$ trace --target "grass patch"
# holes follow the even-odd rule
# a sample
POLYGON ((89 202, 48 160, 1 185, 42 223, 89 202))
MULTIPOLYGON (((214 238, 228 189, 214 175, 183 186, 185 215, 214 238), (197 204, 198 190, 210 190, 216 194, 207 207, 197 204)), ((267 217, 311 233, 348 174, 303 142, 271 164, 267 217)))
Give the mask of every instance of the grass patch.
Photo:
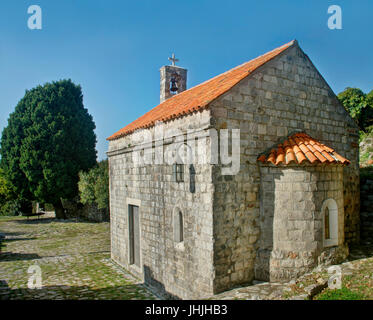
POLYGON ((20 216, 1 216, 0 214, 0 222, 5 222, 17 220, 22 220, 27 218, 20 216))
POLYGON ((327 288, 322 292, 318 295, 313 298, 316 300, 373 300, 373 258, 368 258, 366 259, 356 260, 352 262, 354 267, 352 272, 351 270, 348 274, 342 274, 342 289, 334 289, 334 290, 327 288))
POLYGON ((57 242, 47 243, 49 244, 39 246, 41 250, 42 249, 47 250, 55 249, 63 247, 65 243, 62 241, 55 241, 57 242))
POLYGON ((7 279, 8 288, 6 292, 10 295, 10 299, 126 299, 152 299, 155 298, 139 284, 131 278, 116 270, 109 261, 110 257, 110 241, 109 222, 95 223, 78 222, 69 220, 61 221, 45 217, 35 221, 18 221, 27 219, 23 217, 8 217, 0 216, 0 232, 7 232, 10 237, 17 236, 13 240, 8 242, 5 251, 9 258, 0 262, 0 279, 7 279), (37 290, 26 289, 29 276, 27 272, 29 266, 35 264, 40 265, 43 289, 37 290), (35 254, 38 258, 24 259, 22 255, 35 254))
POLYGON ((315 300, 362 300, 367 298, 362 293, 353 291, 352 290, 345 287, 340 288, 342 289, 326 289, 321 293, 317 296, 315 300))

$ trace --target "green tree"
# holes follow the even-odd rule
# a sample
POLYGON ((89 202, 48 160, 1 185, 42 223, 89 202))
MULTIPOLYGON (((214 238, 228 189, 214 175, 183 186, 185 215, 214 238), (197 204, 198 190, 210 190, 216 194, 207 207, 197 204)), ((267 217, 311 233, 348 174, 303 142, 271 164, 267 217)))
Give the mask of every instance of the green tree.
POLYGON ((107 208, 108 210, 109 206, 109 175, 108 162, 109 161, 105 160, 99 163, 98 168, 98 175, 96 183, 94 188, 95 200, 97 204, 99 209, 107 208))
POLYGON ((82 171, 79 174, 79 180, 78 185, 80 196, 80 202, 84 204, 91 204, 95 202, 95 192, 94 187, 96 179, 96 175, 97 169, 96 171, 95 168, 86 172, 82 171))
POLYGON ((70 80, 62 80, 57 82, 49 83, 26 92, 24 97, 19 102, 8 120, 8 126, 4 129, 1 140, 1 164, 9 180, 13 185, 17 194, 24 199, 35 200, 42 203, 50 203, 54 206, 57 218, 65 218, 61 198, 66 199, 72 198, 78 194, 78 173, 82 170, 87 170, 96 164, 96 136, 94 132, 95 126, 92 117, 83 105, 83 98, 81 87, 70 80))
POLYGON ((0 215, 12 216, 17 215, 22 211, 21 204, 22 204, 20 200, 16 198, 14 190, 14 188, 8 180, 4 173, 4 172, 0 167, 0 215))
POLYGON ((338 98, 346 109, 350 114, 352 118, 356 120, 360 129, 366 132, 367 128, 373 124, 373 89, 369 94, 365 94, 361 89, 348 87, 342 92, 338 94, 338 98))
POLYGON ((87 172, 83 172, 83 171, 79 173, 79 183, 78 183, 80 195, 80 201, 84 204, 93 203, 97 204, 98 208, 103 209, 109 209, 109 178, 108 161, 104 160, 100 162, 99 161, 98 165, 87 172))
POLYGON ((0 207, 2 206, 8 201, 14 198, 14 191, 13 187, 6 177, 3 170, 0 167, 0 207))
POLYGON ((366 128, 373 128, 373 88, 366 96, 367 103, 369 107, 368 109, 367 116, 367 120, 366 128))

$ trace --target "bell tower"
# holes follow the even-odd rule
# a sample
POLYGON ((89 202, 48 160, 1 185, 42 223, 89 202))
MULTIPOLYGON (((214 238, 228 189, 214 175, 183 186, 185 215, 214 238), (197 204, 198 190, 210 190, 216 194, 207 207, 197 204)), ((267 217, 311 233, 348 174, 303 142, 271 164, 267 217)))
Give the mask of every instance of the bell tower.
POLYGON ((187 74, 187 69, 185 69, 175 65, 175 62, 179 61, 179 59, 176 59, 174 54, 172 54, 172 57, 168 58, 172 63, 172 65, 168 65, 161 67, 160 72, 160 103, 161 103, 175 95, 185 90, 186 90, 187 74))

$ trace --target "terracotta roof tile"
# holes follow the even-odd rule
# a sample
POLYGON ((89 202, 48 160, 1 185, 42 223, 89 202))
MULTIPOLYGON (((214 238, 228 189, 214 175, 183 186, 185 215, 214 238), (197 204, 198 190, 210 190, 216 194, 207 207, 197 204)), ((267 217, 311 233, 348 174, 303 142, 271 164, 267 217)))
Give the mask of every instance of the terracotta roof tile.
POLYGON ((277 148, 273 148, 270 152, 260 155, 257 160, 262 163, 266 163, 270 162, 275 165, 292 163, 292 162, 300 164, 306 161, 313 164, 316 163, 331 163, 348 164, 351 162, 340 155, 331 148, 314 139, 305 133, 296 133, 286 138, 286 139, 283 143, 278 145, 277 148))
POLYGON ((158 121, 166 121, 207 108, 208 104, 226 92, 239 82, 261 66, 272 59, 297 42, 294 40, 286 44, 267 53, 215 77, 192 88, 182 92, 168 99, 151 110, 139 118, 112 135, 106 140, 114 140, 131 133, 138 129, 152 127, 158 121))

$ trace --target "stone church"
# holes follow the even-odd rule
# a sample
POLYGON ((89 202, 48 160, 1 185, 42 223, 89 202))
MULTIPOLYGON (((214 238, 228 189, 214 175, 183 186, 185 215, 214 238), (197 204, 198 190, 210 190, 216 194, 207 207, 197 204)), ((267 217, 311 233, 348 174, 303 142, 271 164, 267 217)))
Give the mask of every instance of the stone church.
MULTIPOLYGON (((249 285, 255 280, 282 282, 295 278, 321 264, 334 264, 348 256, 348 244, 359 240, 359 197, 358 128, 309 58, 295 40, 187 90, 187 70, 175 65, 176 58, 172 57, 172 64, 161 67, 160 104, 109 137, 110 201, 111 223, 111 255, 113 260, 166 296, 185 299, 203 298, 238 286, 249 285), (238 142, 239 169, 233 174, 223 174, 222 168, 227 165, 221 161, 182 163, 146 162, 136 163, 134 153, 144 154, 169 145, 176 141, 186 141, 188 129, 203 134, 208 147, 212 148, 216 136, 211 133, 227 130, 231 136, 239 128, 239 137, 229 139, 228 152, 238 142), (175 129, 176 135, 164 139, 155 139, 159 122, 167 130, 175 129), (154 140, 142 142, 133 138, 151 136, 154 140)), ((205 156, 211 159, 211 150, 207 149, 205 156)))

